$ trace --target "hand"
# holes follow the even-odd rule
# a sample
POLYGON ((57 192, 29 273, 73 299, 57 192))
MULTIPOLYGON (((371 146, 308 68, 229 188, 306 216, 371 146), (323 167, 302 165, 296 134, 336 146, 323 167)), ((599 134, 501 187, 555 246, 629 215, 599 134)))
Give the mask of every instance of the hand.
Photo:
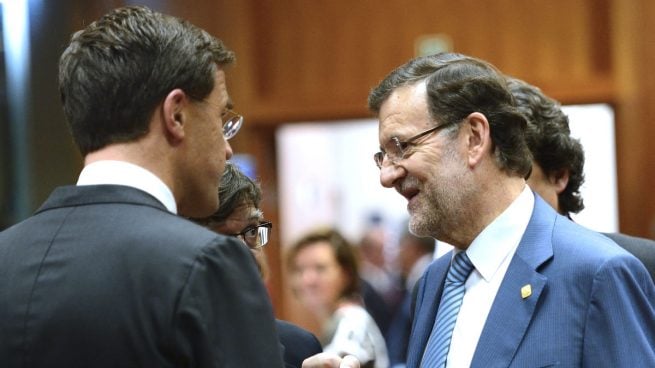
POLYGON ((360 368, 360 363, 357 358, 351 355, 347 355, 343 358, 335 354, 329 353, 319 353, 304 360, 301 368, 360 368))

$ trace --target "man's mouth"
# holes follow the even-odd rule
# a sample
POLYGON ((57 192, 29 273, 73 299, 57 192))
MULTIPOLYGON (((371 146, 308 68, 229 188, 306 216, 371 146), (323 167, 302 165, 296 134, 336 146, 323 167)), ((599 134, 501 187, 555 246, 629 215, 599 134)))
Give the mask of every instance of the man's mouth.
POLYGON ((415 187, 405 187, 403 188, 402 186, 397 188, 398 193, 400 194, 408 200, 410 203, 412 199, 419 194, 419 190, 415 187))

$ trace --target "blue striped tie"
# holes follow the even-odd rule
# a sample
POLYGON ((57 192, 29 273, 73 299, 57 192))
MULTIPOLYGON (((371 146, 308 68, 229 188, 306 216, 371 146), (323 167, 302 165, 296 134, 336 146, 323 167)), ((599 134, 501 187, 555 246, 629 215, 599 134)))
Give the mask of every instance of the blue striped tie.
POLYGON ((436 319, 421 363, 421 367, 428 368, 445 367, 453 331, 465 292, 465 282, 472 271, 474 267, 467 255, 462 251, 455 255, 447 275, 443 292, 436 319))

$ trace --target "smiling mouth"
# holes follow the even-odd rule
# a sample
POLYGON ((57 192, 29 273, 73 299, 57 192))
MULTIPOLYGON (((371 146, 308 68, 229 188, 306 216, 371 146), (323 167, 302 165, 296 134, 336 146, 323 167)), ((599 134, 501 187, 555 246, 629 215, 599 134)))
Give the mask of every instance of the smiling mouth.
POLYGON ((415 188, 398 188, 397 190, 399 194, 400 194, 404 197, 410 202, 419 192, 419 190, 415 188))

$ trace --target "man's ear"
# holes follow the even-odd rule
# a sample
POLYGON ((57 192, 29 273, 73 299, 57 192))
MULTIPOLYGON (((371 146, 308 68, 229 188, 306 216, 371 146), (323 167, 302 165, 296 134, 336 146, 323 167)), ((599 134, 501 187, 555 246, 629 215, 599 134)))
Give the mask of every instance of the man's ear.
POLYGON ((185 109, 189 102, 188 96, 180 89, 173 89, 164 99, 162 107, 163 115, 164 129, 168 137, 174 141, 179 141, 184 138, 185 130, 184 132, 185 125, 186 113, 185 109))
POLYGON ((564 191, 568 184, 570 176, 570 173, 568 169, 562 169, 557 171, 548 177, 548 180, 554 188, 558 195, 564 191))
POLYGON ((489 122, 484 114, 478 112, 474 112, 465 117, 468 136, 467 137, 467 144, 468 162, 469 166, 474 167, 479 164, 486 153, 491 151, 492 145, 489 122))

